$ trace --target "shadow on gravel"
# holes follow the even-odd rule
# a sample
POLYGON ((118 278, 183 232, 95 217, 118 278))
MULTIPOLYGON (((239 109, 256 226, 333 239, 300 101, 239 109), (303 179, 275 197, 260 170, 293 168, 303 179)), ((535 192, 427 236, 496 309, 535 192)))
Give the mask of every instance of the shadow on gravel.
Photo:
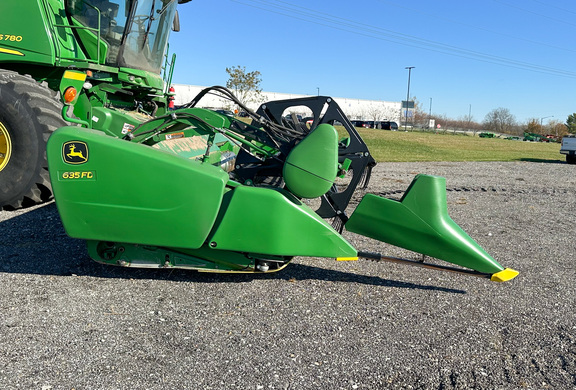
POLYGON ((517 161, 519 161, 540 163, 562 164, 567 164, 566 161, 562 160, 549 160, 545 159, 529 158, 522 158, 517 161))
POLYGON ((424 285, 380 278, 375 276, 370 276, 320 268, 298 264, 289 264, 287 268, 274 276, 270 275, 255 275, 258 276, 289 280, 306 280, 310 279, 336 282, 355 283, 364 284, 387 287, 412 289, 441 291, 447 293, 466 294, 466 291, 441 287, 428 285, 424 285))
POLYGON ((52 203, 9 219, 0 223, 0 272, 9 273, 66 276, 86 276, 106 278, 141 279, 168 280, 178 282, 207 283, 244 283, 256 280, 284 280, 288 281, 317 280, 334 282, 355 283, 397 288, 432 290, 450 293, 465 294, 464 290, 459 290, 385 279, 374 276, 368 276, 299 264, 289 264, 284 270, 269 274, 214 274, 183 270, 125 268, 99 264, 89 258, 86 252, 84 241, 70 238, 66 234, 60 220, 55 204, 52 203))

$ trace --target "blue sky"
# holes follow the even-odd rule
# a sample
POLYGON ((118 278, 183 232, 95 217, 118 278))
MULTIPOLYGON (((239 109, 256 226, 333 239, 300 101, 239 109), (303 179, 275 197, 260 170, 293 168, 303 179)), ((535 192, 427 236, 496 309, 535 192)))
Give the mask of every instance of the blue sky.
POLYGON ((474 121, 482 121, 488 112, 499 107, 508 108, 521 123, 532 118, 565 122, 568 115, 576 112, 576 4, 571 0, 548 1, 542 0, 395 1, 389 0, 341 1, 299 0, 194 0, 179 7, 181 31, 171 35, 170 51, 178 53, 173 83, 200 85, 224 85, 229 77, 224 68, 239 65, 262 73, 262 88, 267 91, 312 95, 318 93, 330 96, 375 100, 398 101, 407 99, 408 67, 412 66, 409 96, 417 98, 427 113, 431 107, 433 113, 458 118, 471 114, 474 121))

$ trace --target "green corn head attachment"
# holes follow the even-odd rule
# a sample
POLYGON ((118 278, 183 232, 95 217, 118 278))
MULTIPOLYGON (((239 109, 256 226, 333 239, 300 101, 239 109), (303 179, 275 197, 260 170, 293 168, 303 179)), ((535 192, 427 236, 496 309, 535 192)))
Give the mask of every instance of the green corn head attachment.
MULTIPOLYGON (((47 158, 56 203, 66 231, 72 237, 87 240, 89 254, 95 260, 107 264, 141 267, 172 267, 214 272, 272 272, 284 268, 294 256, 332 257, 342 260, 355 260, 362 257, 393 261, 388 258, 357 251, 339 232, 343 224, 347 230, 456 264, 473 270, 423 264, 428 267, 478 275, 500 281, 512 279, 518 273, 502 267, 448 217, 444 178, 418 175, 400 202, 367 194, 349 219, 346 210, 356 188, 367 185, 374 162, 363 140, 335 102, 326 96, 265 103, 255 114, 243 107, 251 116, 251 125, 195 106, 197 98, 183 108, 142 123, 122 139, 111 136, 122 127, 123 120, 111 109, 110 132, 64 126, 54 132, 48 142, 47 158), (312 124, 299 122, 294 114, 289 121, 284 113, 293 107, 307 107, 312 113, 312 124), (319 199, 316 211, 303 202, 302 198, 319 199), (335 125, 341 126, 348 136, 340 141, 335 125), (345 188, 336 184, 337 176, 348 180, 345 188), (337 222, 334 229, 325 219, 337 222)), ((222 87, 211 87, 215 91, 232 98, 222 87)), ((402 259, 393 259, 405 263, 423 263, 402 259)))

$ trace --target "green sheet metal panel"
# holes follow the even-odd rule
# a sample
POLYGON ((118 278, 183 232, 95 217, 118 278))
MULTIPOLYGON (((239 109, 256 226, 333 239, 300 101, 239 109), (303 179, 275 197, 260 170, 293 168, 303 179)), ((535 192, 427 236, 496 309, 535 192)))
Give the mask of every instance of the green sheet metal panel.
POLYGON ((164 81, 161 76, 161 75, 146 71, 135 69, 121 67, 118 74, 119 80, 126 83, 139 85, 148 88, 155 89, 159 94, 164 88, 164 81))
POLYGON ((2 29, 0 37, 0 62, 28 62, 37 63, 54 64, 55 58, 54 47, 49 29, 49 23, 45 13, 45 1, 29 1, 25 2, 13 1, 2 1, 2 12, 0 12, 0 25, 2 29))
POLYGON ((290 194, 269 188, 239 186, 226 195, 231 195, 228 205, 222 208, 220 222, 209 240, 211 247, 217 249, 273 255, 288 256, 351 257, 357 256, 357 250, 328 224, 308 207, 290 194))
POLYGON ((107 136, 101 132, 73 127, 65 127, 55 131, 48 142, 48 158, 50 174, 57 206, 67 233, 72 237, 92 240, 125 242, 174 247, 198 248, 203 244, 213 225, 219 210, 228 176, 223 170, 210 165, 188 160, 147 146, 107 136))
POLYGON ((332 186, 337 174, 338 160, 338 135, 334 127, 328 124, 321 124, 297 145, 292 150, 286 158, 286 162, 283 168, 283 177, 289 190, 300 197, 307 198, 316 198, 326 193, 332 186))
POLYGON ((75 60, 82 60, 86 58, 79 46, 72 32, 67 26, 69 22, 64 9, 63 0, 37 0, 24 2, 14 1, 3 1, 0 16, 0 25, 3 29, 0 33, 0 63, 5 62, 44 64, 52 65, 59 64, 62 59, 75 60))
POLYGON ((363 235, 394 245, 485 273, 496 273, 504 269, 454 222, 448 215, 445 188, 445 178, 437 176, 417 175, 405 194, 401 201, 383 198, 372 194, 367 194, 362 200, 344 227, 349 231, 363 235))

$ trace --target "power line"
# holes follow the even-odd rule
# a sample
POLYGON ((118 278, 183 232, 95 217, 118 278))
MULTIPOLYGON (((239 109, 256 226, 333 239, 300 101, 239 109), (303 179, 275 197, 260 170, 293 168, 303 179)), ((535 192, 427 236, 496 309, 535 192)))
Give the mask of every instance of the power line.
POLYGON ((545 6, 550 8, 554 8, 563 12, 571 13, 576 15, 576 12, 565 8, 559 7, 555 5, 554 5, 548 1, 547 2, 535 0, 530 0, 536 3, 541 4, 545 6))
POLYGON ((430 40, 407 34, 397 32, 379 27, 369 25, 352 20, 343 18, 296 5, 280 0, 271 1, 263 0, 231 0, 237 3, 269 12, 343 31, 389 42, 468 59, 520 69, 566 77, 576 78, 576 72, 569 71, 530 63, 471 50, 430 40))
POLYGON ((539 17, 548 19, 559 23, 563 23, 572 26, 576 27, 576 24, 560 19, 545 15, 516 5, 507 3, 507 2, 499 0, 492 0, 492 1, 506 6, 512 8, 520 10, 526 13, 530 13, 531 14, 536 15, 539 17))
MULTIPOLYGON (((406 10, 413 13, 418 13, 432 18, 435 20, 441 20, 445 22, 483 31, 496 35, 502 36, 513 39, 526 42, 532 44, 546 47, 562 51, 576 53, 576 50, 566 47, 562 47, 517 36, 510 34, 503 33, 500 31, 489 29, 485 27, 467 23, 444 17, 444 16, 429 13, 416 9, 397 4, 394 2, 386 0, 377 0, 381 3, 384 3, 390 6, 406 10)), ((540 3, 542 3, 536 0, 531 0, 540 3)), ((562 8, 556 7, 554 7, 560 9, 562 8)), ((566 10, 565 10, 567 12, 571 12, 566 10)))

